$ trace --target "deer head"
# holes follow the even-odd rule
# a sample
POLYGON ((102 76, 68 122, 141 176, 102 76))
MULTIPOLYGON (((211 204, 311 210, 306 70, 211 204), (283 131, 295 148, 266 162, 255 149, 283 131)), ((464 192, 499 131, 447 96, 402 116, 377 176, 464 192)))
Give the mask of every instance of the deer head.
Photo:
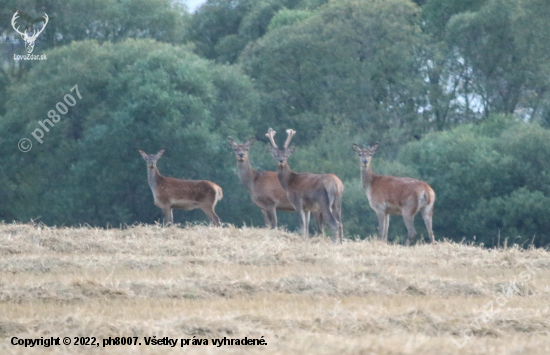
POLYGON ((35 42, 38 36, 42 33, 46 26, 48 22, 49 18, 47 14, 43 16, 45 20, 44 25, 40 31, 34 30, 32 35, 28 35, 26 29, 24 33, 20 31, 18 26, 17 29, 15 23, 18 17, 19 19, 18 11, 16 11, 13 16, 11 22, 12 26, 16 32, 20 34, 25 42, 25 46, 28 54, 31 54, 34 48, 35 42))
POLYGON ((272 145, 269 149, 273 157, 280 167, 287 163, 287 161, 290 156, 294 151, 294 145, 289 147, 289 144, 296 131, 289 129, 287 131, 287 139, 282 149, 279 149, 274 140, 274 135, 277 133, 271 128, 269 128, 268 133, 265 135, 269 138, 272 145))
POLYGON ((139 150, 139 152, 146 162, 147 164, 148 169, 155 169, 156 167, 156 163, 164 153, 164 149, 160 150, 157 154, 151 155, 146 154, 143 150, 139 150))
POLYGON ((379 145, 378 143, 369 148, 361 149, 356 143, 352 144, 354 151, 357 152, 360 158, 361 163, 366 167, 368 167, 372 158, 372 157, 375 153, 376 152, 379 145))
POLYGON ((231 138, 233 137, 228 137, 228 139, 229 143, 235 154, 237 160, 239 161, 243 161, 247 159, 248 159, 248 154, 249 148, 253 145, 255 141, 254 137, 249 138, 244 144, 238 144, 231 138))

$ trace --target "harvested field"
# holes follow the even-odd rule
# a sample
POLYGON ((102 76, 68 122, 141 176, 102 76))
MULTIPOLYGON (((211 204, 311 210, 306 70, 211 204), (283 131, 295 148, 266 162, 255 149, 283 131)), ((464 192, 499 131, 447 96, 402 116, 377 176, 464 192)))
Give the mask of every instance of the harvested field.
POLYGON ((293 233, 250 228, 194 226, 182 227, 137 226, 125 229, 69 228, 51 228, 38 225, 0 224, 0 354, 96 353, 101 354, 177 354, 185 353, 226 354, 230 353, 297 354, 550 354, 550 254, 543 250, 521 250, 517 248, 490 250, 448 242, 432 245, 423 244, 408 248, 370 240, 333 245, 329 238, 315 237, 305 240, 293 233), (96 337, 100 347, 68 345, 29 348, 11 345, 12 337, 30 338, 96 337), (209 345, 176 347, 145 345, 144 337, 179 339, 208 339, 209 345), (212 345, 212 339, 264 339, 267 346, 212 345), (136 337, 142 345, 102 347, 103 338, 136 337))

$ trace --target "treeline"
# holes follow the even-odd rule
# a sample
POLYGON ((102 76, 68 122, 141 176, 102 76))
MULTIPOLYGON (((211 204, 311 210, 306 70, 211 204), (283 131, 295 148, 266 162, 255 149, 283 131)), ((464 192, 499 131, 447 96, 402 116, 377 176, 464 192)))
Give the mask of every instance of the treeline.
MULTIPOLYGON (((210 0, 191 15, 181 2, 164 0, 100 1, 9 1, 0 11, 0 33, 3 39, 16 36, 10 24, 14 10, 22 10, 36 18, 46 12, 51 19, 35 45, 34 54, 47 54, 46 61, 14 61, 13 54, 25 54, 23 43, 0 42, 2 61, 0 77, 0 221, 37 219, 49 225, 115 225, 159 221, 162 213, 154 204, 147 182, 146 167, 137 150, 151 154, 167 149, 158 166, 162 175, 191 179, 208 179, 221 185, 225 196, 216 209, 223 222, 261 226, 264 219, 235 174, 235 159, 226 139, 229 135, 241 142, 252 136, 265 143, 269 126, 282 133, 287 127, 296 130, 296 152, 288 162, 293 170, 337 174, 346 185, 342 214, 347 237, 362 238, 377 233, 377 222, 359 181, 359 161, 350 144, 382 143, 372 165, 375 172, 425 179, 437 194, 433 221, 436 238, 473 241, 491 246, 508 238, 508 244, 547 246, 550 242, 550 71, 550 25, 550 4, 545 0, 210 0), (82 96, 47 132, 39 125, 76 84, 82 96), (25 154, 17 148, 21 138, 28 138, 34 146, 25 154), (38 128, 43 130, 42 145, 30 134, 38 128)), ((276 165, 260 143, 250 149, 252 165, 259 170, 276 170, 276 165)), ((407 232, 400 217, 393 217, 389 233, 391 240, 403 240, 407 232)), ((176 222, 204 221, 201 211, 175 212, 176 222)), ((280 223, 296 229, 297 216, 279 212, 280 223)), ((426 231, 418 217, 416 229, 427 238, 426 231)))

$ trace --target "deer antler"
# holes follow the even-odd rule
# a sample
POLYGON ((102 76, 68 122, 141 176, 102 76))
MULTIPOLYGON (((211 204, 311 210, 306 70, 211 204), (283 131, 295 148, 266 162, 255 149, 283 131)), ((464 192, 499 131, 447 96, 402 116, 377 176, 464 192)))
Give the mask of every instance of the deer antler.
POLYGON ((288 134, 287 139, 284 145, 284 149, 287 149, 290 142, 292 138, 296 132, 297 131, 291 130, 293 129, 288 129, 287 131, 286 129, 287 136, 288 134))
POLYGON ((16 29, 15 25, 15 21, 19 18, 18 11, 16 11, 13 16, 11 22, 12 26, 16 32, 23 36, 24 36, 24 33, 20 32, 19 29, 19 25, 16 29))
POLYGON ((277 133, 271 128, 269 128, 268 133, 266 135, 270 140, 273 147, 278 148, 274 140, 274 135, 277 133))
POLYGON ((45 20, 45 22, 41 30, 37 31, 39 32, 35 34, 34 31, 32 37, 34 38, 38 37, 38 36, 45 28, 49 20, 49 18, 47 14, 46 14, 43 16, 45 20))

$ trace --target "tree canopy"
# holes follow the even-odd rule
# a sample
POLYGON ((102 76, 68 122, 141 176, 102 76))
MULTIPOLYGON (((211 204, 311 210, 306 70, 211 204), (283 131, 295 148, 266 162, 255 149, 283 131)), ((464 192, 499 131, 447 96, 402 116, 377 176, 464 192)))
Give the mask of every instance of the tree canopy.
MULTIPOLYGON (((208 179, 222 186, 225 195, 216 210, 224 223, 263 225, 262 217, 235 174, 235 159, 227 144, 228 134, 241 141, 254 136, 260 141, 250 150, 252 165, 259 170, 276 170, 276 166, 262 145, 269 126, 282 133, 289 127, 295 130, 296 153, 288 160, 292 170, 337 174, 345 184, 343 215, 346 236, 360 238, 377 233, 377 222, 360 183, 358 161, 350 145, 381 143, 372 165, 376 173, 425 179, 434 189, 437 195, 433 219, 436 238, 464 239, 491 246, 499 233, 520 246, 535 235, 535 245, 544 247, 550 243, 546 216, 550 210, 550 182, 548 178, 550 111, 550 26, 550 2, 543 0, 208 0, 192 15, 181 1, 160 0, 8 1, 0 11, 0 60, 0 221, 38 219, 52 225, 75 225, 85 223, 101 226, 160 220, 160 210, 153 205, 144 163, 136 149, 152 153, 167 149, 158 165, 162 175, 191 179, 208 179), (51 17, 33 52, 47 55, 47 61, 14 60, 14 54, 25 54, 23 41, 10 25, 14 11, 21 11, 21 25, 29 29, 39 29, 44 12, 51 17), (31 139, 32 150, 25 153, 16 148, 21 138, 31 139), (67 93, 77 101, 65 106, 67 93), (42 131, 41 143, 31 133, 42 131), (44 120, 61 117, 50 125, 44 120), (82 99, 73 91, 76 84, 82 99)), ((406 234, 402 221, 390 223, 390 239, 399 240, 406 234)), ((204 220, 200 212, 175 213, 176 222, 204 220)), ((295 229, 298 220, 291 214, 280 214, 282 224, 295 229)), ((420 220, 417 230, 422 234, 424 230, 420 220)))
MULTIPOLYGON (((115 44, 92 41, 77 42, 48 52, 49 66, 35 66, 21 84, 11 88, 8 114, 3 118, 1 130, 12 133, 0 140, 7 164, 5 171, 11 198, 8 210, 12 215, 25 219, 40 217, 46 223, 65 224, 90 223, 99 225, 151 221, 159 213, 152 203, 149 188, 146 182, 146 167, 137 151, 141 149, 152 154, 165 147, 167 151, 158 166, 164 175, 191 179, 236 180, 232 172, 233 160, 228 158, 225 137, 236 132, 251 133, 247 122, 256 120, 258 100, 249 79, 236 68, 213 64, 197 56, 185 47, 159 43, 152 40, 128 40, 115 44), (34 129, 42 127, 37 122, 46 119, 46 114, 77 84, 82 97, 46 134, 41 145, 29 135, 34 129), (21 135, 33 140, 33 149, 22 157, 16 147, 21 135)), ((227 200, 243 201, 227 190, 227 200)))

